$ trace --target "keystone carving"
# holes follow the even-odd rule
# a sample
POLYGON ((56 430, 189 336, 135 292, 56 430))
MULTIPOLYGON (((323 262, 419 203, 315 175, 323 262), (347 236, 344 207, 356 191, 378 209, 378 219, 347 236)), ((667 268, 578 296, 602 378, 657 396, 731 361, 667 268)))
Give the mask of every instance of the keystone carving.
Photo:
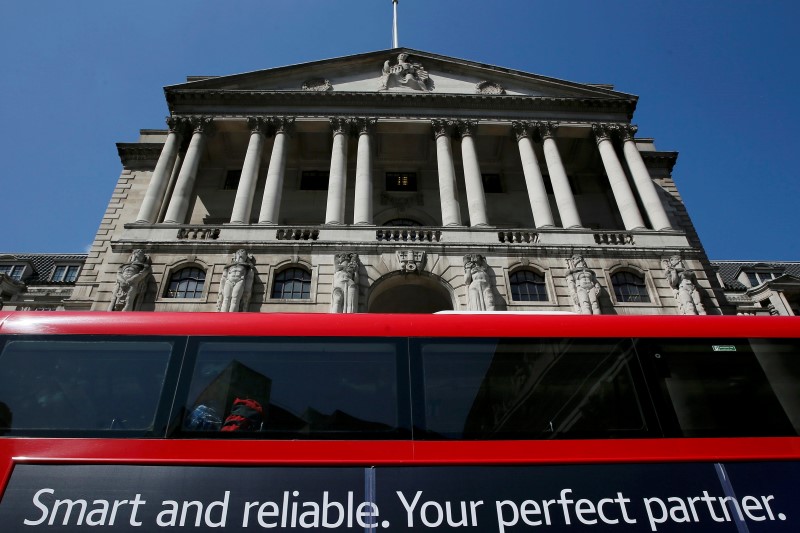
POLYGON ((426 254, 424 251, 404 250, 396 251, 396 255, 398 262, 400 265, 400 271, 404 273, 417 273, 421 272, 424 266, 426 258, 426 254))

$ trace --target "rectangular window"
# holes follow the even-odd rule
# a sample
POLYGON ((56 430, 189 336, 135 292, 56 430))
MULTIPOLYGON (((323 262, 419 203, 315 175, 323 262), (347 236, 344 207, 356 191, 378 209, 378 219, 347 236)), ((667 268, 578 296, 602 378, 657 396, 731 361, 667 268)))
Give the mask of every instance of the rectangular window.
POLYGON ((772 280, 779 276, 780 276, 781 272, 761 271, 750 271, 746 273, 751 286, 755 287, 761 284, 772 280))
MULTIPOLYGON (((5 431, 12 435, 29 434, 33 432, 70 430, 79 434, 115 431, 125 435, 153 436, 159 427, 156 421, 163 390, 173 386, 166 386, 174 344, 168 339, 150 340, 55 340, 51 337, 45 340, 9 340, 0 353, 0 400, 7 409, 0 411, 0 434, 5 431)), ((162 419, 160 437, 166 423, 162 419)))
POLYGON ((329 171, 311 170, 301 172, 300 190, 328 190, 329 175, 329 171))
POLYGON ((21 281, 25 269, 25 265, 0 265, 0 274, 6 274, 11 278, 17 281, 21 281))
POLYGON ((239 170, 231 170, 227 171, 223 187, 224 190, 237 190, 241 176, 242 170, 238 169, 239 170))
POLYGON ((487 193, 503 193, 500 174, 491 173, 489 174, 481 174, 483 184, 484 192, 487 193))
POLYGON ((412 346, 414 357, 421 361, 422 406, 415 410, 424 412, 424 420, 420 424, 429 438, 476 439, 524 439, 639 437, 649 434, 641 400, 635 388, 636 372, 635 353, 629 340, 512 339, 495 340, 475 339, 429 340, 415 342, 412 346))
POLYGON ((704 339, 682 340, 667 340, 639 341, 636 347, 645 366, 650 365, 656 384, 651 388, 661 392, 659 412, 674 413, 673 422, 675 436, 694 437, 719 437, 796 435, 800 433, 800 363, 797 340, 704 339))
POLYGON ((413 192, 417 191, 417 174, 414 172, 386 172, 386 191, 399 192, 413 192))
POLYGON ((76 265, 57 265, 54 270, 51 281, 56 282, 73 282, 76 280, 80 267, 76 265))
POLYGON ((182 429, 189 432, 213 431, 219 435, 271 438, 397 438, 402 428, 409 428, 407 379, 403 380, 402 368, 408 369, 405 354, 400 355, 399 342, 389 339, 368 340, 307 338, 303 339, 276 339, 232 341, 214 340, 199 341, 189 393, 185 403, 187 415, 182 429))

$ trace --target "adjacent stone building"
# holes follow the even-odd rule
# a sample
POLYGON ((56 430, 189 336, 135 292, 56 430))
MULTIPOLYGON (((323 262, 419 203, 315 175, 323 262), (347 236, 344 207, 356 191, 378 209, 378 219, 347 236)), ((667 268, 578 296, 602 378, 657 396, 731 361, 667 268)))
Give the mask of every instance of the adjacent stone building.
POLYGON ((658 150, 652 139, 637 137, 633 119, 638 97, 601 85, 576 83, 405 48, 401 48, 222 77, 189 77, 186 83, 166 87, 167 130, 142 129, 137 142, 117 144, 123 170, 67 307, 74 310, 310 312, 565 311, 588 314, 720 314, 734 311, 725 302, 721 282, 708 260, 671 176, 678 153, 658 150))

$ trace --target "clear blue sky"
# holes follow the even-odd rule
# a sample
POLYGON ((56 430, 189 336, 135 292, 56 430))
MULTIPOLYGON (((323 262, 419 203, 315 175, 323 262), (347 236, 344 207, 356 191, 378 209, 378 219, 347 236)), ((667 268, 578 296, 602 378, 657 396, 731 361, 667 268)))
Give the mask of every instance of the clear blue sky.
MULTIPOLYGON (((399 45, 579 82, 610 83, 618 90, 641 96, 634 120, 642 137, 654 137, 658 149, 680 151, 673 175, 711 259, 800 260, 800 182, 795 155, 800 123, 798 99, 799 1, 597 0, 566 1, 512 0, 399 0, 399 45)), ((168 112, 161 87, 184 81, 187 75, 223 75, 391 48, 391 0, 95 0, 7 0, 0 17, 0 252, 82 252, 90 245, 121 168, 114 143, 136 141, 139 128, 162 128, 168 112)))

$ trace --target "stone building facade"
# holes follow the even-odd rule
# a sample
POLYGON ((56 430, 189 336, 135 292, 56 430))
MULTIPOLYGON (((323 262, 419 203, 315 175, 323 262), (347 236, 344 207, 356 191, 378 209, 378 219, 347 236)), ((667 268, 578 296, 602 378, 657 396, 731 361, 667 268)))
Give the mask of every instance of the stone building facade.
POLYGON ((656 149, 653 139, 637 137, 632 121, 638 97, 605 86, 578 83, 402 48, 222 77, 189 77, 186 83, 166 87, 167 130, 141 130, 138 142, 117 144, 123 169, 67 308, 77 310, 313 312, 562 311, 591 314, 719 314, 728 311, 719 281, 705 254, 671 175, 678 153, 656 149))

